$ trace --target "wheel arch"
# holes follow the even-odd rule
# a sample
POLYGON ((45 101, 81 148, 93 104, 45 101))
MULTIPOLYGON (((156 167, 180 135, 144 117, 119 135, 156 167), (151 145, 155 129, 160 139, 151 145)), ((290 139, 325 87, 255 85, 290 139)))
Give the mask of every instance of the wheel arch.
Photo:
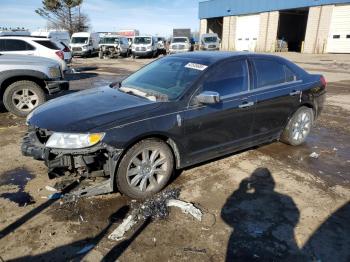
MULTIPOLYGON (((317 115, 317 110, 314 105, 310 102, 305 102, 301 104, 297 109, 297 110, 302 107, 304 106, 305 107, 312 109, 313 113, 313 119, 314 117, 313 122, 316 119, 317 115)), ((294 111, 293 114, 295 113, 294 111)))
POLYGON ((119 157, 121 159, 126 152, 133 146, 139 142, 146 139, 158 139, 166 143, 170 148, 172 152, 175 161, 175 165, 176 169, 180 168, 181 166, 181 161, 180 152, 177 144, 174 139, 169 136, 169 135, 161 133, 150 133, 138 137, 129 142, 124 149, 123 155, 119 157))

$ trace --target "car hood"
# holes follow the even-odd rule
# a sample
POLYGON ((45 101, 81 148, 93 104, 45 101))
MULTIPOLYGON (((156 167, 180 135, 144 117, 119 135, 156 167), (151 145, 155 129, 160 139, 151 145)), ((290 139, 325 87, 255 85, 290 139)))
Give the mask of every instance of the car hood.
POLYGON ((57 66, 58 64, 55 60, 43 57, 37 56, 22 55, 8 54, 4 54, 0 55, 0 63, 3 65, 41 65, 45 64, 49 66, 57 66))
POLYGON ((160 102, 154 102, 144 98, 128 94, 121 92, 108 86, 106 87, 100 87, 78 92, 51 100, 35 109, 28 120, 28 124, 40 128, 58 132, 72 132, 76 133, 83 132, 96 132, 110 127, 122 125, 143 118, 147 117, 151 110, 159 106, 160 102))

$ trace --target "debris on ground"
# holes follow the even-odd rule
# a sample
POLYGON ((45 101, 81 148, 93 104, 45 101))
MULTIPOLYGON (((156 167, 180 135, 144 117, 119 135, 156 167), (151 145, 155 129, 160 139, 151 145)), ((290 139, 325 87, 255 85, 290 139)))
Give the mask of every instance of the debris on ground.
POLYGON ((54 194, 50 194, 47 198, 51 200, 53 200, 61 198, 63 196, 62 193, 52 193, 54 194))
POLYGON ((187 247, 183 249, 185 253, 186 252, 201 253, 205 254, 206 253, 206 249, 200 249, 188 247, 187 247))
POLYGON ((49 185, 45 186, 45 189, 48 191, 54 192, 58 192, 59 191, 55 188, 51 186, 47 186, 49 185))
POLYGON ((139 215, 144 219, 150 218, 153 219, 164 219, 169 215, 169 211, 167 205, 168 201, 171 199, 176 199, 179 197, 180 193, 180 189, 170 189, 157 194, 141 203, 141 204, 136 203, 136 204, 132 203, 131 208, 133 210, 139 210, 139 215))
POLYGON ((112 240, 119 241, 123 239, 126 232, 132 228, 138 221, 137 216, 136 218, 135 214, 130 214, 127 218, 123 220, 123 221, 108 237, 108 239, 112 240))
POLYGON ((317 159, 319 156, 319 154, 315 152, 311 153, 309 156, 312 158, 317 159))
POLYGON ((183 201, 174 199, 170 199, 167 204, 168 207, 177 207, 181 209, 183 213, 192 215, 195 218, 200 221, 202 220, 202 212, 191 203, 190 203, 183 201))
POLYGON ((95 245, 93 244, 89 244, 87 245, 77 252, 76 255, 80 255, 86 253, 92 249, 93 249, 95 245))
POLYGON ((135 225, 141 221, 144 221, 148 219, 165 219, 169 214, 169 207, 179 207, 183 213, 189 214, 196 218, 197 220, 201 221, 202 217, 202 212, 191 203, 190 203, 176 199, 180 196, 180 189, 170 189, 157 194, 141 203, 135 202, 137 201, 131 203, 131 212, 123 221, 108 237, 109 239, 119 241, 125 238, 125 234, 135 225))

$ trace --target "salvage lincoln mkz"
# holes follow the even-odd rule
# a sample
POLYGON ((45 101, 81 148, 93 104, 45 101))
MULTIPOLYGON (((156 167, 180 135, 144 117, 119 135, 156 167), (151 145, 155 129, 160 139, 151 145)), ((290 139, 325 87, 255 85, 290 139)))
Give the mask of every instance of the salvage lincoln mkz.
POLYGON ((103 176, 107 178, 111 191, 116 189, 133 198, 144 198, 160 190, 166 185, 174 171, 191 165, 264 143, 280 140, 292 145, 298 145, 304 142, 314 121, 320 113, 324 104, 326 83, 323 76, 310 74, 289 61, 277 56, 246 53, 218 52, 195 52, 169 56, 155 61, 139 70, 120 83, 115 83, 110 86, 86 90, 52 100, 34 110, 27 118, 29 129, 23 140, 22 149, 23 154, 45 162, 49 170, 49 177, 76 174, 87 177, 103 176))

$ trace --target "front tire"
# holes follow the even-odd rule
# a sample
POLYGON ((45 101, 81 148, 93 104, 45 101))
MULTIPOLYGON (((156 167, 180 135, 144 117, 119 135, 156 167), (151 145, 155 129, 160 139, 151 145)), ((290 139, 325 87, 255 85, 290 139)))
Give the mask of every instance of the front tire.
POLYGON ((167 144, 160 140, 156 139, 147 139, 139 142, 129 149, 121 160, 117 173, 116 180, 117 186, 120 192, 132 198, 139 199, 144 199, 158 192, 164 188, 168 182, 173 172, 174 164, 173 155, 171 150, 167 144))
POLYGON ((302 106, 295 112, 285 128, 281 136, 281 141, 288 144, 295 146, 299 145, 305 142, 305 141, 311 130, 313 123, 314 118, 314 114, 312 109, 304 106, 302 106))
POLYGON ((28 115, 34 108, 40 105, 46 101, 46 95, 42 88, 36 83, 32 81, 27 80, 18 81, 13 83, 7 87, 4 93, 3 102, 7 110, 12 113, 20 117, 24 117, 28 115))

